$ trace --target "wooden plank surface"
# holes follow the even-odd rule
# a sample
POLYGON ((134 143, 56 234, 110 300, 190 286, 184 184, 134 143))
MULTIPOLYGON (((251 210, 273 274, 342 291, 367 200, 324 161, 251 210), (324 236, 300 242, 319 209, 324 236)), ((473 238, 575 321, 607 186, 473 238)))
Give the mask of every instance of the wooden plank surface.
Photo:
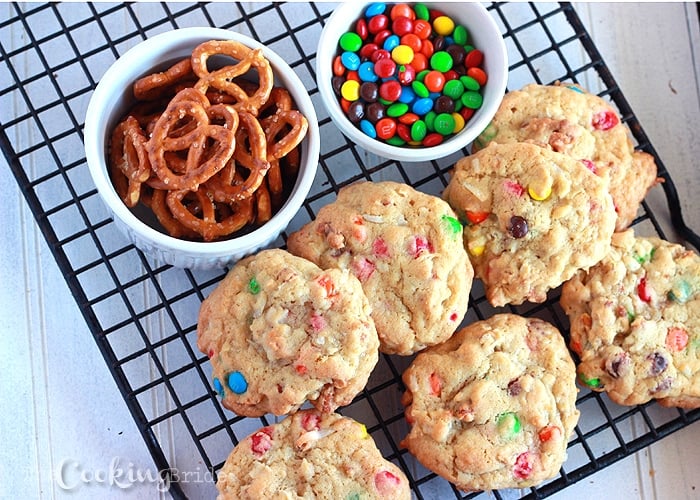
MULTIPOLYGON (((147 499, 166 497, 147 479, 143 484, 127 480, 128 473, 155 472, 150 456, 97 348, 7 166, 0 166, 0 189, 5 206, 0 221, 6 239, 0 251, 0 274, 6 283, 0 289, 0 360, 4 369, 0 381, 3 409, 0 413, 0 498, 122 498, 147 499), (96 477, 111 472, 117 476, 112 486, 101 484, 96 477)), ((651 3, 588 3, 575 5, 618 83, 677 184, 687 222, 700 230, 700 175, 695 165, 700 153, 700 115, 699 92, 700 44, 696 3, 655 4, 651 3)), ((699 499, 700 427, 697 423, 555 495, 559 499, 588 498, 699 499)), ((648 201, 670 235, 670 218, 660 189, 653 191, 648 201)), ((172 444, 165 452, 174 456, 176 437, 170 428, 162 438, 172 444)), ((18 43, 26 43, 20 32, 11 34, 18 43)), ((11 9, 7 4, 0 5, 0 18, 11 9)), ((204 474, 192 480, 208 480, 204 474)), ((153 401, 154 405, 168 404, 163 401, 153 401)))

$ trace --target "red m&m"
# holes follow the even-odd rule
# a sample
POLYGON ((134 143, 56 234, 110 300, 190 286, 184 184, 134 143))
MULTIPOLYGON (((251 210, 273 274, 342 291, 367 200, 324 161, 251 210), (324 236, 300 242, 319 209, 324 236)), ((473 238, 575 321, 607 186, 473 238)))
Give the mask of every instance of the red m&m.
POLYGON ((370 137, 394 145, 419 146, 430 147, 438 144, 464 128, 483 101, 483 89, 488 80, 484 65, 484 52, 473 46, 468 29, 447 15, 420 3, 389 4, 374 2, 365 7, 363 14, 339 40, 336 58, 333 63, 333 88, 349 120, 370 137))

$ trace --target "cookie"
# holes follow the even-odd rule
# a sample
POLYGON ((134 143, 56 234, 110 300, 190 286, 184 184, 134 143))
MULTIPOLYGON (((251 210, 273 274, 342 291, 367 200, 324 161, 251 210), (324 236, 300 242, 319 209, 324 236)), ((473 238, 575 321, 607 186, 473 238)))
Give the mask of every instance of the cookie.
POLYGON ((458 161, 443 196, 467 225, 464 230, 465 243, 476 274, 484 282, 487 298, 492 305, 520 304, 525 301, 544 302, 548 291, 566 281, 579 269, 586 269, 602 259, 609 248, 616 218, 614 208, 604 180, 593 174, 580 162, 568 156, 528 143, 492 144, 488 147, 458 161))
POLYGON ((473 323, 462 329, 442 345, 432 347, 418 354, 402 377, 406 388, 403 398, 406 418, 412 428, 402 443, 423 465, 465 491, 528 487, 536 485, 556 475, 565 461, 568 440, 578 420, 579 412, 575 406, 577 392, 575 367, 560 333, 554 326, 542 320, 509 314, 497 314, 488 319, 473 323))
POLYGON ((360 182, 341 189, 335 201, 321 208, 315 219, 288 237, 287 246, 291 252, 314 262, 324 269, 337 268, 350 270, 359 278, 373 308, 372 314, 380 339, 380 349, 383 353, 408 355, 445 340, 456 330, 466 313, 473 275, 473 271, 462 243, 462 227, 452 209, 438 197, 422 193, 405 184, 393 182, 360 182))
POLYGON ((598 264, 585 273, 579 273, 562 288, 561 304, 570 319, 571 347, 581 358, 578 367, 579 379, 593 390, 606 392, 611 399, 621 405, 636 405, 655 399, 662 405, 689 408, 700 407, 700 256, 680 245, 656 238, 636 237, 631 229, 615 235, 610 253, 598 264))
POLYGON ((224 406, 240 415, 259 416, 269 413, 280 415, 295 411, 307 400, 320 410, 328 412, 348 403, 363 389, 378 359, 379 342, 368 301, 357 278, 347 271, 335 269, 322 270, 314 264, 280 249, 263 250, 238 262, 201 305, 197 330, 198 348, 209 356, 213 369, 213 383, 222 400, 224 406))
POLYGON ((402 471, 394 464, 384 459, 364 425, 335 413, 323 414, 313 410, 301 410, 278 423, 263 428, 242 440, 234 449, 218 474, 217 487, 219 493, 218 500, 290 498, 301 499, 386 499, 407 500, 411 498, 408 480, 402 471))
POLYGON ((540 85, 531 84, 520 90, 509 92, 504 98, 490 125, 473 143, 472 150, 477 151, 492 143, 531 142, 568 155, 578 160, 585 160, 589 168, 601 176, 609 178, 609 189, 614 201, 617 213, 616 230, 624 230, 634 219, 640 204, 650 188, 657 183, 657 170, 653 157, 647 153, 634 150, 628 129, 621 121, 616 111, 608 102, 596 95, 583 91, 579 86, 572 84, 540 85))

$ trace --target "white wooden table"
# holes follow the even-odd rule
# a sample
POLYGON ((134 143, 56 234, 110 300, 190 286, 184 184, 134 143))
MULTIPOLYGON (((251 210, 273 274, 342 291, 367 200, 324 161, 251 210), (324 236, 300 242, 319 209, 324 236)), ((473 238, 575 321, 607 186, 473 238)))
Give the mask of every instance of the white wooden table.
MULTIPOLYGON (((142 483, 132 480, 137 473, 155 473, 151 458, 103 360, 8 168, 0 159, 0 192, 6 208, 0 213, 0 225, 5 237, 0 248, 0 338, 0 402, 0 498, 121 498, 146 499, 168 497, 147 480, 142 483), (112 471, 113 487, 99 482, 108 481, 112 471)), ((587 4, 575 5, 593 39, 678 187, 686 222, 700 231, 700 175, 696 166, 700 153, 700 95, 700 38, 696 3, 653 4, 649 3, 587 4)), ((700 499, 700 424, 696 423, 556 494, 555 498, 589 498, 700 499)), ((667 233, 673 237, 663 193, 657 188, 647 198, 667 233)), ((207 480, 204 469, 190 480, 207 480)), ((0 4, 0 20, 4 15, 9 6, 0 4)), ((167 453, 174 454, 174 435, 167 453)))

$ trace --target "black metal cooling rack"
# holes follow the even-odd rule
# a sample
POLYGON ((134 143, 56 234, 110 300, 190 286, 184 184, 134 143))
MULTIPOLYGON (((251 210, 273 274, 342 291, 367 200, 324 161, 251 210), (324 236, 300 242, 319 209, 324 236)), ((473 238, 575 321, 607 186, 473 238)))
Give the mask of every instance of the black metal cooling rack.
MULTIPOLYGON (((438 195, 447 183, 447 172, 457 157, 416 164, 402 164, 370 155, 345 139, 326 116, 315 85, 314 60, 317 40, 333 4, 292 3, 132 4, 80 3, 12 4, 10 17, 0 22, 0 146, 96 341, 171 495, 175 498, 203 498, 215 496, 213 481, 201 479, 216 473, 237 440, 273 420, 241 418, 222 408, 211 388, 209 361, 196 349, 196 323, 199 304, 223 276, 223 272, 195 272, 158 265, 122 238, 99 200, 88 173, 82 146, 82 130, 87 102, 102 74, 119 55, 146 37, 178 27, 210 25, 250 34, 282 55, 307 86, 319 116, 322 144, 319 173, 305 205, 289 227, 291 232, 311 219, 319 207, 331 201, 339 188, 358 179, 397 180, 438 195)), ((574 81, 595 86, 617 106, 640 148, 655 155, 674 226, 687 241, 700 249, 700 239, 684 224, 673 182, 575 12, 570 4, 514 4, 489 4, 488 9, 501 28, 509 51, 511 89, 530 82, 574 81)), ((607 396, 583 390, 577 402, 583 414, 569 447, 569 458, 558 477, 531 491, 494 491, 495 498, 521 497, 540 498, 554 493, 700 419, 700 410, 663 409, 653 403, 636 407, 620 407, 608 401, 607 396)), ((385 456, 400 465, 409 477, 415 498, 475 498, 484 494, 463 494, 419 464, 398 444, 407 431, 400 403, 401 373, 411 359, 383 355, 364 392, 340 412, 364 422, 385 456)), ((558 295, 555 291, 546 303, 512 308, 514 312, 541 317, 554 323, 566 334, 569 325, 557 304, 558 295)), ((476 284, 466 323, 495 313, 476 284)), ((645 203, 634 225, 638 231, 665 236, 654 214, 645 203)), ((284 245, 286 232, 275 244, 284 245)))

